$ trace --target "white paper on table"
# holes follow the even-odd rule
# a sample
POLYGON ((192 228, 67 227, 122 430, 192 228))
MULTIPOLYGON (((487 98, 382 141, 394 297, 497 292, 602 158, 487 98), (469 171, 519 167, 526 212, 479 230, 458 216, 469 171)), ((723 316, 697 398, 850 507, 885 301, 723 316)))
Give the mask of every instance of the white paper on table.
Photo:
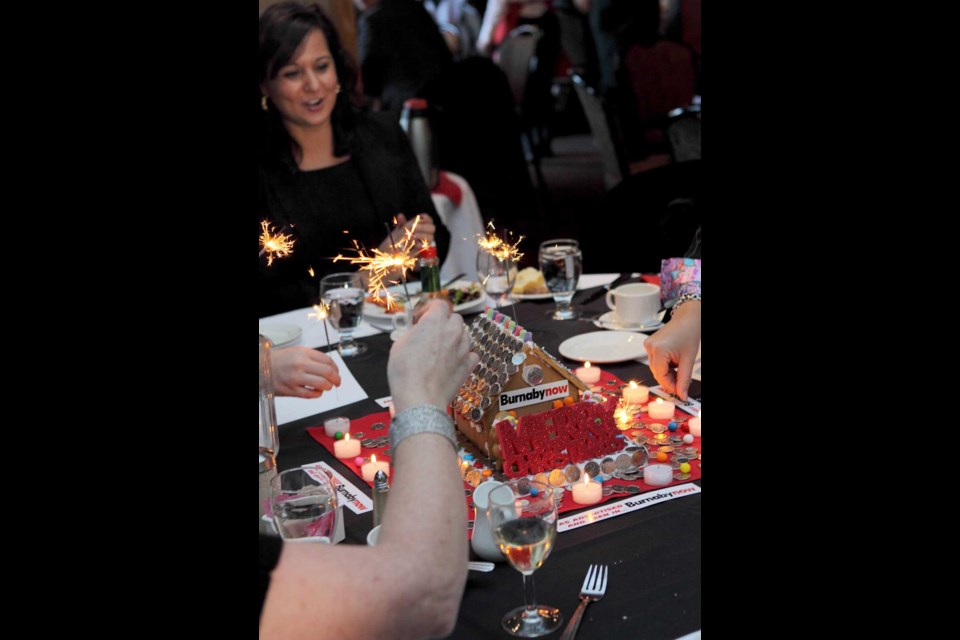
POLYGON ((392 400, 392 396, 386 396, 386 397, 375 399, 376 403, 383 408, 387 409, 393 405, 392 400))
MULTIPOLYGON (((339 332, 327 322, 326 333, 324 327, 325 323, 307 316, 315 311, 309 307, 259 319, 260 325, 281 324, 290 324, 299 326, 302 331, 300 340, 288 346, 303 346, 311 348, 315 348, 327 346, 327 333, 332 344, 337 344, 339 340, 339 332)), ((354 338, 360 338, 375 335, 384 332, 363 319, 360 324, 354 331, 354 338)))
POLYGON ((692 633, 682 637, 676 640, 701 640, 701 629, 692 633))
POLYGON ((622 274, 617 273, 611 274, 582 274, 578 282, 577 289, 582 290, 596 287, 606 285, 612 282, 622 274))
POLYGON ((284 424, 339 408, 366 399, 368 395, 359 384, 338 352, 334 351, 328 354, 334 361, 338 367, 341 378, 341 386, 326 392, 319 398, 309 399, 286 397, 277 397, 275 401, 278 426, 284 424))

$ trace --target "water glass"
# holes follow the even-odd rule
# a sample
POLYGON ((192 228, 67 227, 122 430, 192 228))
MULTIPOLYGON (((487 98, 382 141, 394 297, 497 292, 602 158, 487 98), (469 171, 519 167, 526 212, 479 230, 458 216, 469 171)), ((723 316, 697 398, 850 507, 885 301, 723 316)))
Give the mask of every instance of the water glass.
POLYGON ((285 541, 323 542, 329 543, 333 539, 336 529, 337 507, 336 489, 331 479, 322 468, 311 468, 300 467, 281 472, 272 480, 270 503, 271 513, 278 532, 285 541))
POLYGON ((340 343, 337 348, 342 357, 353 357, 363 353, 368 349, 365 344, 354 342, 353 332, 362 319, 365 294, 364 284, 359 273, 335 273, 321 278, 320 290, 321 298, 329 307, 328 321, 340 334, 340 343))
POLYGON ((582 272, 582 254, 578 241, 570 239, 554 239, 542 243, 539 252, 540 269, 544 276, 548 289, 553 295, 557 308, 551 313, 551 317, 556 320, 568 320, 575 319, 578 315, 572 308, 572 299, 576 291, 578 282, 582 272))

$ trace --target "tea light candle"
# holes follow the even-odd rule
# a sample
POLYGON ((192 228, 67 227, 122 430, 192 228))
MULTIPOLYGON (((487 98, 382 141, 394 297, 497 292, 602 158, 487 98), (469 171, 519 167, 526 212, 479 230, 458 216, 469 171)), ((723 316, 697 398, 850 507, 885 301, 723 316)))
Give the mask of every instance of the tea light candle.
POLYGON ((690 419, 688 425, 690 434, 696 437, 701 437, 701 420, 702 410, 697 417, 690 419))
POLYGON ((655 402, 648 405, 648 415, 653 419, 668 420, 673 418, 675 410, 675 404, 671 402, 664 402, 662 398, 658 398, 655 402))
POLYGON ((644 468, 644 482, 651 486, 667 486, 673 479, 673 469, 671 465, 661 464, 649 465, 644 468))
POLYGON ((587 505, 595 504, 601 501, 602 497, 602 485, 597 482, 592 482, 588 474, 584 474, 584 482, 572 485, 572 496, 575 503, 587 505))
POLYGON ((633 381, 631 381, 629 385, 623 389, 622 396, 624 401, 629 404, 637 405, 642 404, 647 402, 649 398, 649 391, 648 387, 640 385, 633 381))
POLYGON ((373 455, 370 462, 362 465, 361 467, 361 471, 364 481, 373 482, 377 472, 381 470, 389 477, 390 473, 390 463, 385 461, 377 461, 375 455, 373 455))
POLYGON ((336 441, 334 443, 334 454, 337 459, 348 459, 355 458, 361 454, 361 444, 359 440, 351 440, 348 432, 342 440, 336 441))
POLYGON ((330 418, 324 421, 324 427, 327 437, 334 438, 336 432, 339 431, 346 433, 350 430, 350 420, 342 416, 330 418))
POLYGON ((599 382, 602 371, 599 367, 593 367, 589 361, 586 361, 583 367, 575 368, 575 374, 580 380, 586 384, 595 384, 599 382))

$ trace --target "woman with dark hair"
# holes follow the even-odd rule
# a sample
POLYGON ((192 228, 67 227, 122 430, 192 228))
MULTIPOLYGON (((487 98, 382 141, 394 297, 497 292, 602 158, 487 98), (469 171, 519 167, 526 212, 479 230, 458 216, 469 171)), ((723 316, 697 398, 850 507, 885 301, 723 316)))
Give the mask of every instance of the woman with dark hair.
POLYGON ((333 257, 352 248, 355 241, 368 249, 390 250, 389 226, 395 217, 397 224, 391 234, 395 240, 420 217, 415 233, 418 240, 435 241, 444 256, 450 236, 438 221, 431 197, 406 136, 393 116, 361 113, 350 101, 356 79, 333 26, 318 6, 286 2, 269 7, 260 17, 258 82, 262 137, 259 148, 259 199, 258 220, 267 219, 277 228, 288 227, 296 240, 293 255, 268 267, 261 261, 258 282, 259 317, 311 305, 318 299, 318 277, 331 270, 333 257))

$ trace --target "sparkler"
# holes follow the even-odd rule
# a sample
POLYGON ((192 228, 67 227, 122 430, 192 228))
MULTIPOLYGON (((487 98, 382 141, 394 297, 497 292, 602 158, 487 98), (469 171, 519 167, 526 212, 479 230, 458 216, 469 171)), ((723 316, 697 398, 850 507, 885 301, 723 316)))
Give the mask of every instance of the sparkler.
MULTIPOLYGON (((477 234, 479 249, 494 258, 507 264, 508 274, 524 254, 519 252, 518 247, 524 236, 520 236, 515 243, 511 244, 497 234, 493 221, 489 221, 486 235, 477 234)), ((498 306, 502 306, 509 294, 514 280, 508 276, 509 289, 502 294, 503 299, 498 301, 498 306)), ((510 298, 513 319, 519 322, 514 299, 510 298)), ((486 279, 483 283, 486 289, 486 279)), ((489 274, 485 277, 489 280, 489 274)))
POLYGON ((521 235, 514 244, 511 244, 496 234, 496 229, 492 220, 487 224, 488 230, 485 236, 477 235, 480 250, 500 259, 506 261, 518 262, 524 255, 518 251, 519 244, 525 238, 521 235))
POLYGON ((262 231, 259 240, 261 247, 258 257, 262 257, 266 252, 267 256, 267 266, 270 267, 275 259, 286 257, 291 254, 295 241, 292 236, 284 233, 289 227, 285 225, 278 233, 274 234, 272 226, 269 221, 264 220, 260 222, 262 231))
POLYGON ((397 308, 386 287, 390 284, 387 279, 391 272, 399 270, 405 293, 409 302, 410 297, 406 285, 406 272, 413 269, 417 263, 415 255, 418 243, 414 237, 414 233, 419 222, 419 215, 410 229, 405 229, 403 237, 396 243, 390 233, 392 252, 384 252, 378 248, 369 253, 354 240, 354 246, 358 255, 354 258, 348 258, 340 254, 333 259, 334 263, 343 259, 351 264, 362 265, 359 270, 369 272, 368 291, 374 298, 385 297, 388 311, 397 308))
POLYGON ((308 318, 315 318, 318 322, 322 322, 324 328, 328 350, 328 353, 330 351, 331 343, 329 339, 328 327, 326 321, 329 314, 329 308, 327 304, 321 301, 320 304, 313 305, 314 312, 308 314, 308 318))
MULTIPOLYGON (((327 345, 327 352, 331 352, 332 346, 329 337, 328 329, 326 321, 329 315, 329 305, 321 300, 320 304, 313 305, 314 312, 308 314, 308 319, 314 318, 323 323, 327 345)), ((335 394, 339 402, 339 392, 337 387, 334 387, 335 394)))

